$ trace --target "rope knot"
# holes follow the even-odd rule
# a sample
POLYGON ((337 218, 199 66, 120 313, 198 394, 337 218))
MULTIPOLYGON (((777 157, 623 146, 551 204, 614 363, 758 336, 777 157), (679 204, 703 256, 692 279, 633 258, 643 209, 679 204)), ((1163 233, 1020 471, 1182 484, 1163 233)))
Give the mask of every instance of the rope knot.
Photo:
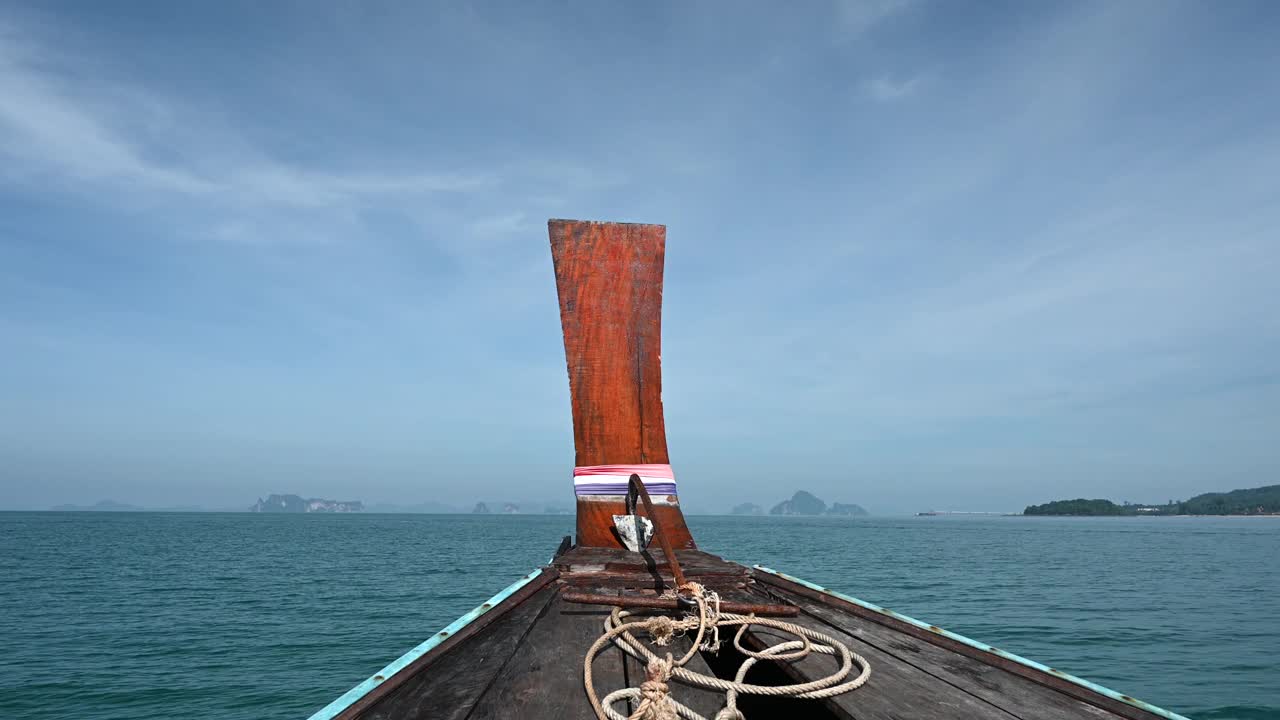
POLYGON ((739 693, 770 696, 815 699, 832 697, 863 687, 872 672, 869 663, 837 639, 795 624, 769 618, 723 612, 718 594, 695 583, 685 583, 678 591, 696 604, 696 613, 678 620, 662 615, 623 621, 634 614, 615 606, 605 623, 604 632, 587 651, 583 666, 583 679, 587 695, 598 720, 623 720, 624 716, 612 708, 625 700, 635 709, 625 720, 676 720, 705 717, 679 703, 671 694, 673 678, 681 683, 724 692, 726 703, 715 715, 715 720, 745 720, 745 714, 736 707, 739 693), (813 653, 838 657, 840 668, 824 678, 780 686, 744 683, 748 670, 759 661, 785 662, 807 657, 813 653), (617 690, 600 699, 593 684, 592 663, 600 651, 612 643, 634 658, 646 662, 646 676, 640 686, 617 690), (719 628, 738 627, 732 646, 745 657, 733 681, 690 671, 684 666, 700 651, 714 650, 720 646, 719 628), (746 630, 759 626, 794 635, 797 639, 778 642, 760 651, 751 651, 740 644, 746 630), (665 645, 695 627, 698 631, 684 655, 677 660, 669 652, 662 659, 632 632, 647 631, 655 644, 665 645))
POLYGON ((677 592, 686 592, 698 607, 699 616, 689 618, 695 627, 699 627, 704 634, 704 640, 698 649, 717 654, 721 646, 719 634, 720 618, 721 614, 719 594, 696 582, 689 581, 679 587, 677 592))
POLYGON ((690 596, 695 597, 702 596, 705 592, 705 587, 699 583, 690 581, 678 587, 676 592, 684 591, 688 592, 690 596))
POLYGON ((645 682, 640 686, 641 701, 628 720, 678 720, 678 715, 669 696, 669 688, 667 682, 675 666, 675 662, 672 655, 668 654, 665 659, 654 657, 647 665, 645 682))
POLYGON ((656 616, 648 621, 648 627, 650 635, 654 643, 659 646, 665 646, 670 644, 675 634, 676 626, 675 621, 671 618, 667 616, 656 616))

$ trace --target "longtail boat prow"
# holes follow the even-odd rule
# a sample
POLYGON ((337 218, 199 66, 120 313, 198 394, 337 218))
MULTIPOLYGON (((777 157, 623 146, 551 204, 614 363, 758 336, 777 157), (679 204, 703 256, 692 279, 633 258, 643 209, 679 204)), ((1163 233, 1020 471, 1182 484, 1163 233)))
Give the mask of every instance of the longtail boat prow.
POLYGON ((772 569, 739 565, 697 549, 682 512, 667 447, 661 396, 660 340, 665 226, 551 219, 549 229, 569 376, 575 448, 576 539, 564 538, 551 561, 510 585, 313 715, 312 720, 346 719, 379 720, 494 718, 693 720, 755 720, 774 717, 884 720, 972 718, 1042 720, 1124 718, 1185 720, 1182 716, 996 648, 772 569))

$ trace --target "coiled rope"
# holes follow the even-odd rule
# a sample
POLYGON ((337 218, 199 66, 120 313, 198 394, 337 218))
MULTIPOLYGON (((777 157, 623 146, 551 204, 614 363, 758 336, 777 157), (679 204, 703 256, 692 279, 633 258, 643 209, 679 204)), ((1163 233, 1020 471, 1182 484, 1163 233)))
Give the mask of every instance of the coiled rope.
POLYGON ((737 706, 738 695, 787 696, 802 699, 820 699, 842 694, 860 688, 870 676, 870 665, 865 659, 834 638, 798 625, 768 618, 719 612, 719 595, 692 581, 678 588, 696 602, 698 613, 679 620, 661 615, 626 621, 635 614, 615 607, 604 624, 604 632, 587 651, 584 662, 584 682, 589 700, 599 720, 709 720, 670 696, 669 681, 673 679, 692 686, 724 692, 727 702, 713 720, 747 720, 737 706), (809 682, 780 686, 755 685, 743 682, 748 670, 760 660, 783 661, 799 660, 813 653, 835 656, 840 660, 840 668, 824 678, 809 682), (646 678, 639 688, 626 688, 613 691, 600 700, 593 683, 592 664, 599 652, 611 643, 616 644, 627 654, 646 663, 646 678), (746 657, 731 681, 692 671, 684 667, 700 649, 715 653, 720 648, 719 629, 737 626, 732 645, 746 657), (798 639, 774 644, 757 653, 744 648, 740 640, 751 626, 769 627, 792 635, 798 639), (661 658, 632 634, 639 630, 646 631, 654 645, 667 646, 676 636, 697 630, 688 653, 676 660, 670 652, 661 658), (636 704, 630 717, 622 714, 612 707, 624 699, 636 704), (855 665, 861 670, 855 678, 848 679, 855 665))

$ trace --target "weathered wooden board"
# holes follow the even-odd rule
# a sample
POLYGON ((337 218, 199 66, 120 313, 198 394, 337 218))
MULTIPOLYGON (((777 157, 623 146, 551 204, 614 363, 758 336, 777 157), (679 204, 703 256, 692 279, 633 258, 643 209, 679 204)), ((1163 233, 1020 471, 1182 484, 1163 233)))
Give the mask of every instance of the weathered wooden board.
POLYGON ((466 718, 480 698, 484 695, 503 666, 511 657, 557 593, 557 586, 546 587, 508 612, 502 617, 401 685, 360 716, 361 720, 460 720, 466 718))
MULTIPOLYGON (((627 588, 642 592, 661 592, 673 590, 676 585, 673 574, 659 551, 626 559, 621 558, 622 552, 592 548, 592 552, 572 552, 556 559, 557 567, 562 573, 562 581, 575 587, 590 586, 627 588)), ((697 551, 676 551, 687 578, 714 589, 741 587, 750 580, 745 568, 697 551)))
MULTIPOLYGON (((1084 705, 1095 707, 1119 717, 1134 720, 1158 720, 1160 716, 1135 706, 1104 695, 1058 676, 970 646, 939 634, 853 604, 836 597, 767 573, 753 573, 760 586, 780 590, 799 599, 807 599, 830 608, 840 615, 848 616, 850 620, 838 619, 835 624, 847 627, 868 627, 873 624, 883 626, 891 636, 900 636, 902 640, 913 639, 992 667, 1008 675, 1018 676, 1031 682, 1084 702, 1076 708, 1082 717, 1095 717, 1090 710, 1082 709, 1084 705)), ((964 669, 958 669, 959 674, 964 674, 964 669)))
MULTIPOLYGON (((956 719, 1009 720, 1015 716, 869 645, 855 641, 849 643, 851 650, 865 657, 872 665, 871 678, 860 689, 829 699, 856 720, 945 720, 956 719)), ((832 657, 814 655, 790 664, 805 679, 814 679, 827 675, 839 665, 832 657)), ((756 629, 751 633, 767 644, 789 641, 791 636, 767 629, 756 629)), ((815 618, 802 616, 788 621, 826 634, 832 634, 831 629, 815 618)), ((856 639, 844 634, 845 639, 856 639)))
MULTIPOLYGON (((667 561, 661 550, 656 545, 650 547, 646 553, 631 553, 620 549, 576 547, 554 558, 554 566, 563 573, 576 577, 589 574, 648 575, 658 574, 669 578, 672 574, 667 561)), ((696 550, 676 550, 676 556, 685 575, 690 578, 717 576, 729 576, 744 579, 750 572, 742 565, 728 562, 712 554, 696 550)))
POLYGON ((1091 718, 1116 720, 1120 716, 1066 695, 1048 687, 974 659, 841 612, 833 608, 811 600, 784 593, 766 593, 765 597, 784 599, 801 607, 805 614, 826 623, 829 632, 838 631, 894 657, 970 694, 980 698, 1024 720, 1062 720, 1070 718, 1091 718))
MULTIPOLYGON (((573 547, 558 554, 542 582, 522 590, 511 606, 462 632, 415 664, 414 672, 365 699, 342 717, 369 720, 463 719, 521 717, 593 720, 583 685, 582 663, 587 649, 600 636, 609 608, 566 602, 560 593, 569 590, 599 595, 649 596, 671 583, 662 554, 636 554, 614 549, 573 547), (662 587, 650 587, 656 577, 662 587)), ((739 705, 753 717, 839 718, 845 720, 1122 720, 1151 720, 1157 716, 1127 705, 1118 714, 1104 703, 1114 701, 1074 685, 1067 693, 1053 684, 1061 679, 1022 665, 1015 673, 966 645, 964 653, 950 646, 946 638, 903 622, 782 578, 768 577, 700 550, 677 552, 688 578, 716 589, 725 600, 792 604, 802 611, 795 623, 840 638, 872 664, 871 681, 856 691, 820 702, 744 697, 739 705)), ((646 668, 614 647, 603 651, 593 666, 600 697, 616 689, 641 685, 646 668)), ((794 663, 758 663, 748 681, 764 684, 782 684, 820 677, 836 666, 833 658, 814 656, 794 663)), ((742 660, 724 633, 725 648, 718 655, 696 654, 687 668, 705 674, 729 678, 742 660)), ((724 695, 671 682, 673 697, 709 718, 723 707, 724 695)), ((755 629, 747 645, 790 639, 769 629, 755 629)), ((690 638, 679 638, 668 650, 681 655, 689 646, 690 638)))
MULTIPOLYGON (((713 717, 724 705, 724 697, 721 693, 682 684, 673 680, 670 684, 674 698, 686 706, 708 717, 713 717)), ((646 677, 646 664, 624 653, 624 678, 627 687, 639 687, 646 677)), ((682 657, 691 646, 691 638, 678 636, 668 647, 649 646, 659 656, 669 652, 676 657, 682 657)), ((709 675, 713 674, 700 653, 694 655, 685 666, 691 671, 709 675)), ((574 586, 579 591, 602 595, 615 595, 620 593, 619 588, 604 586, 574 586)), ((601 697, 624 686, 604 686, 598 678, 595 685, 601 697)), ((570 653, 577 652, 582 657, 590 645, 579 648, 565 648, 570 653)), ((610 609, 600 606, 602 624, 610 609)), ((641 631, 635 636, 643 642, 647 641, 647 635, 641 631)), ((570 604, 571 607, 587 608, 592 606, 570 604)), ((586 702, 585 691, 582 700, 586 702)), ((602 626, 598 629, 603 632, 602 626)))
POLYGON ((564 220, 550 220, 549 228, 571 391, 576 460, 578 466, 669 462, 661 399, 660 345, 665 226, 564 220))
MULTIPOLYGON (((529 717, 571 720, 596 720, 587 700, 583 683, 583 659, 586 651, 602 632, 608 609, 570 604, 557 597, 549 605, 468 717, 475 719, 529 717)), ((619 688, 627 685, 622 652, 615 647, 601 652, 592 668, 597 687, 619 688)))
MULTIPOLYGON (((627 513, 623 495, 614 497, 596 496, 586 496, 577 498, 577 541, 584 545, 613 545, 621 549, 621 543, 615 535, 613 527, 613 516, 627 513)), ((655 517, 651 518, 657 525, 666 528, 673 545, 678 548, 693 548, 695 545, 675 495, 669 495, 666 503, 660 502, 655 506, 655 517)))
POLYGON ((441 630, 438 636, 448 636, 426 652, 420 655, 389 677, 383 678, 381 674, 369 679, 379 681, 357 699, 333 716, 338 720, 353 720, 378 704, 384 698, 397 690, 404 684, 419 679, 422 673, 451 652, 485 630, 491 625, 504 619, 508 613, 521 606, 525 601, 550 587, 557 580, 559 573, 553 568, 543 568, 529 576, 531 580, 521 585, 494 606, 486 603, 471 612, 476 614, 471 620, 451 634, 441 630))
MULTIPOLYGON (((724 706, 724 694, 683 684, 676 680, 671 680, 669 684, 670 692, 673 698, 706 717, 711 718, 724 706)), ((630 687, 638 687, 645 680, 645 666, 639 661, 627 655, 626 662, 626 673, 630 687)), ((688 637, 674 639, 672 644, 664 648, 650 647, 658 654, 669 652, 678 658, 688 651, 691 641, 688 637)), ((692 657, 685 667, 691 671, 709 675, 714 674, 700 653, 692 657)), ((619 688, 608 688, 609 693, 619 688)))
MULTIPOLYGON (((665 226, 551 219, 548 224, 556 279, 570 388, 577 466, 620 464, 669 464, 661 391, 661 321, 665 226)), ((621 497, 584 496, 577 499, 577 544, 598 547, 622 547, 612 532, 612 514, 624 512, 621 497)), ((695 546, 674 495, 659 507, 657 519, 675 547, 695 546)))

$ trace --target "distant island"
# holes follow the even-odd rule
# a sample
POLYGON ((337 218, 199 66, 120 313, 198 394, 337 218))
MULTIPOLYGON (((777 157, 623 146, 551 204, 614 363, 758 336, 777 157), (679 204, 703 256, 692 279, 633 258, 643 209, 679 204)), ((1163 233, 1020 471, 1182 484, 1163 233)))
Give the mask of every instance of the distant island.
POLYGON ((50 511, 61 512, 208 512, 205 508, 197 506, 146 507, 123 503, 108 499, 99 501, 92 505, 61 504, 49 508, 50 511))
POLYGON ((83 506, 71 504, 64 504, 51 507, 50 511, 67 511, 71 512, 80 511, 109 512, 135 512, 144 511, 144 508, 137 506, 118 502, 111 500, 103 500, 89 506, 83 506))
MULTIPOLYGON (((501 511, 492 510, 489 503, 481 501, 476 503, 472 510, 472 514, 522 514, 521 505, 514 502, 501 502, 501 511)), ((563 512, 552 512, 549 507, 547 514, 566 514, 567 510, 563 512)), ((498 507, 499 503, 494 502, 493 507, 498 507)))
MULTIPOLYGON (((320 498, 307 498, 294 494, 271 494, 249 506, 238 503, 227 506, 142 506, 106 499, 90 504, 65 503, 47 507, 48 512, 118 512, 183 513, 206 512, 232 513, 249 512, 290 513, 325 512, 358 512, 380 514, 464 514, 468 512, 467 506, 452 505, 434 500, 416 503, 386 502, 339 501, 320 498)), ((471 512, 483 514, 521 514, 572 515, 575 511, 573 506, 543 499, 530 500, 477 502, 471 512)))
POLYGON ((733 507, 730 514, 735 515, 764 515, 764 509, 760 506, 750 502, 746 502, 733 507))
POLYGON ((1058 500, 1039 505, 1028 506, 1022 514, 1030 516, 1175 516, 1198 515, 1280 515, 1280 484, 1250 489, 1239 489, 1224 493, 1205 493, 1184 501, 1171 500, 1164 504, 1135 504, 1126 502, 1120 505, 1104 499, 1090 499, 1058 500))
POLYGON ((380 514, 456 514, 462 512, 459 508, 435 501, 427 501, 422 503, 405 504, 390 502, 379 502, 366 505, 365 512, 380 514))
POLYGON ((525 499, 505 501, 479 501, 469 506, 461 506, 448 504, 437 501, 430 501, 414 504, 403 504, 391 502, 379 502, 366 506, 365 511, 373 513, 396 514, 523 514, 568 515, 574 514, 574 507, 543 499, 525 499))
POLYGON ((363 504, 359 501, 339 501, 317 498, 305 498, 292 494, 271 494, 265 500, 261 498, 250 508, 250 512, 273 513, 346 513, 363 511, 363 504))
POLYGON ((797 515, 810 516, 823 515, 846 516, 865 516, 869 514, 865 509, 856 504, 833 503, 829 509, 825 502, 808 492, 801 490, 796 492, 789 500, 784 500, 773 507, 770 511, 770 515, 797 515))

